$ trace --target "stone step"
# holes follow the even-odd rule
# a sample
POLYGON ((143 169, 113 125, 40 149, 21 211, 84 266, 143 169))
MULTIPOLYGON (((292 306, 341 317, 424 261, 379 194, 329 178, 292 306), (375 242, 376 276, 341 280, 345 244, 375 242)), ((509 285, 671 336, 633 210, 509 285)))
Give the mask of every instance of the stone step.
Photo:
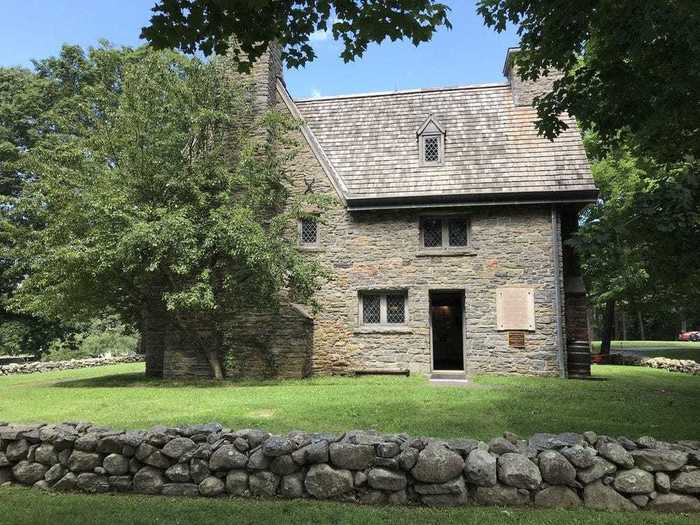
POLYGON ((430 381, 437 380, 448 380, 453 381, 466 380, 467 378, 465 371, 434 371, 430 376, 430 381))

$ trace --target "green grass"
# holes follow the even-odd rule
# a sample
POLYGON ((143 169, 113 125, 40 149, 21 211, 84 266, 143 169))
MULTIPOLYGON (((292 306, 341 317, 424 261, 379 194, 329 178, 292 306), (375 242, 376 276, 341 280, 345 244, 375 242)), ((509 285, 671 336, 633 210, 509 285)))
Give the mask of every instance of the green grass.
POLYGON ((454 509, 437 509, 398 507, 365 507, 338 503, 302 501, 263 501, 232 499, 219 499, 213 500, 122 495, 115 496, 55 494, 17 488, 0 488, 0 498, 3 510, 0 514, 0 524, 54 525, 64 523, 103 523, 132 525, 162 523, 173 525, 235 523, 239 525, 264 523, 271 524, 283 523, 288 524, 340 523, 345 524, 440 524, 449 523, 493 525, 687 525, 697 522, 697 517, 664 515, 649 512, 632 514, 596 512, 586 510, 568 511, 548 511, 469 507, 454 509))
MULTIPOLYGON (((700 342, 680 341, 613 341, 610 348, 614 351, 621 351, 651 357, 664 357, 674 359, 685 359, 700 362, 700 342)), ((600 341, 594 341, 592 344, 593 352, 599 352, 600 348, 600 341)))
POLYGON ((594 366, 594 374, 606 381, 570 381, 550 378, 479 376, 471 388, 433 387, 422 377, 367 377, 359 378, 325 377, 303 380, 214 384, 207 381, 178 383, 143 378, 143 363, 39 374, 0 377, 0 419, 19 422, 55 422, 81 420, 119 428, 145 428, 158 424, 174 425, 196 422, 218 421, 232 428, 256 427, 279 433, 299 429, 310 431, 343 431, 359 428, 371 428, 387 432, 403 431, 413 435, 490 438, 508 430, 524 435, 542 431, 552 432, 593 430, 600 433, 635 436, 647 434, 664 439, 699 439, 697 417, 700 412, 700 377, 638 367, 594 366))

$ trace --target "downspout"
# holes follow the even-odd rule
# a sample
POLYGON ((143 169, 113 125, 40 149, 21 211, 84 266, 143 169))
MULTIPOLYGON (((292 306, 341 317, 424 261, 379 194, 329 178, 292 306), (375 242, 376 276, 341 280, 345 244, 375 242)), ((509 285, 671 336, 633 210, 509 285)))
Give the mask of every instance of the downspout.
POLYGON ((556 344, 559 356, 560 370, 560 378, 567 378, 567 358, 563 338, 562 315, 562 288, 561 265, 561 239, 559 215, 559 211, 554 204, 551 208, 552 238, 552 260, 554 272, 554 280, 555 284, 554 291, 554 308, 556 313, 555 317, 556 333, 556 344))

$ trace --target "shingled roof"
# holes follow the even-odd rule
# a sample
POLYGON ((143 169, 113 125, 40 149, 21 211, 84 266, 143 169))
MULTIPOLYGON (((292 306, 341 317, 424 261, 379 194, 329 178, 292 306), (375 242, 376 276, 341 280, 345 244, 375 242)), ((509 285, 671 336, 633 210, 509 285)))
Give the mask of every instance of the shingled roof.
POLYGON ((346 192, 345 199, 350 207, 439 203, 592 201, 596 193, 579 131, 573 119, 564 118, 570 128, 553 142, 538 135, 534 127, 536 112, 532 107, 514 106, 509 84, 485 85, 298 100, 295 104, 309 129, 346 192), (416 132, 431 114, 445 131, 444 161, 439 165, 424 166, 420 160, 416 132))

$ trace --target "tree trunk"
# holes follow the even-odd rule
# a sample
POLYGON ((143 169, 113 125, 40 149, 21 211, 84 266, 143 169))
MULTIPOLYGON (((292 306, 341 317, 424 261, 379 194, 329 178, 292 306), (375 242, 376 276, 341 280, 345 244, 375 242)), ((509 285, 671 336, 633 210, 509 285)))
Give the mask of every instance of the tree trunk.
POLYGON ((209 348, 204 350, 211 369, 214 379, 219 380, 224 380, 223 368, 219 356, 218 349, 213 349, 209 348))
POLYGON ((621 309, 621 313, 622 335, 622 340, 625 341, 628 339, 627 334, 627 322, 626 309, 621 309))
POLYGON ((606 301, 605 307, 605 311, 602 330, 601 345, 601 355, 606 356, 610 354, 612 336, 613 336, 615 321, 615 300, 606 301))
POLYGON ((637 311, 639 327, 640 338, 643 342, 645 339, 645 335, 644 322, 643 317, 641 311, 637 311))

